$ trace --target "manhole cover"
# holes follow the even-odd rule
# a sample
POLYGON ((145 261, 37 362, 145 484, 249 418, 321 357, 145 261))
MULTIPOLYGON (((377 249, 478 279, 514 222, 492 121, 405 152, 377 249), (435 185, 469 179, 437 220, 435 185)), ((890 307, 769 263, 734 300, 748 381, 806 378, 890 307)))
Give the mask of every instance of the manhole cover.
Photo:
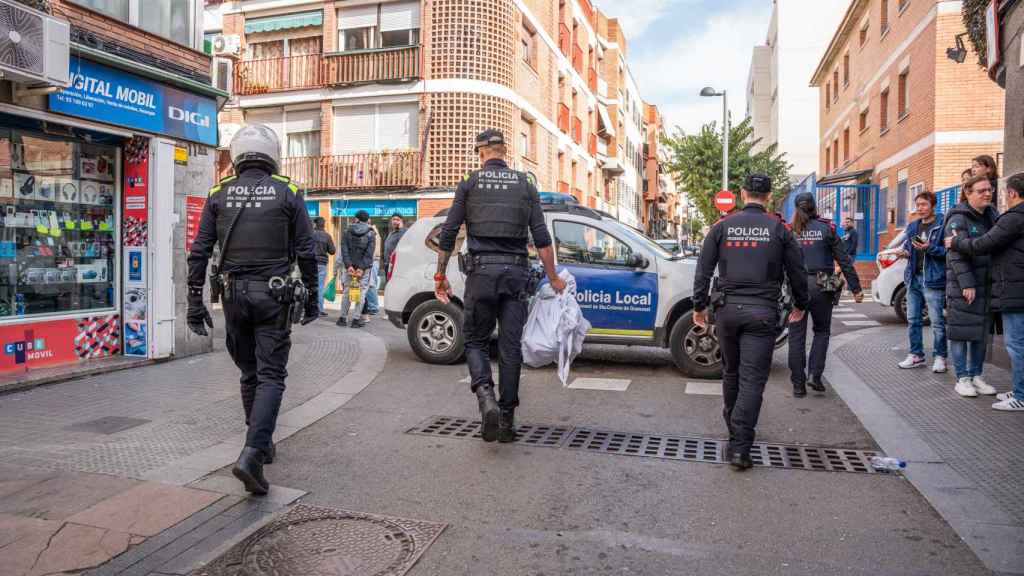
POLYGON ((342 510, 298 505, 279 519, 262 528, 207 566, 193 573, 200 576, 256 576, 263 575, 286 576, 400 576, 409 570, 420 556, 446 526, 442 524, 352 512, 342 510))

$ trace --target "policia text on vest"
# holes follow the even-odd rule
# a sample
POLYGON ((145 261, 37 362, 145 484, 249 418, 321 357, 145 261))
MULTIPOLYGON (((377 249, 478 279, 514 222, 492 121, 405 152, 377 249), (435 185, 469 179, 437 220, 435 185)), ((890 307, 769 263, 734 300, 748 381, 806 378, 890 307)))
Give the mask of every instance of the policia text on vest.
POLYGON ((514 410, 519 403, 518 392, 522 360, 521 343, 531 282, 527 245, 531 234, 552 287, 561 294, 566 284, 557 276, 551 238, 544 220, 537 190, 524 173, 510 169, 504 161, 506 149, 503 135, 498 130, 488 130, 477 136, 476 147, 484 168, 467 175, 457 188, 454 201, 439 238, 440 253, 435 281, 435 296, 446 304, 450 302, 451 288, 447 278, 447 269, 460 227, 466 224, 468 253, 463 268, 467 275, 464 299, 464 325, 466 356, 471 378, 471 389, 476 393, 483 423, 482 436, 485 441, 511 442, 515 439, 514 410), (488 349, 496 321, 499 327, 500 365, 499 369, 500 403, 495 398, 488 349))

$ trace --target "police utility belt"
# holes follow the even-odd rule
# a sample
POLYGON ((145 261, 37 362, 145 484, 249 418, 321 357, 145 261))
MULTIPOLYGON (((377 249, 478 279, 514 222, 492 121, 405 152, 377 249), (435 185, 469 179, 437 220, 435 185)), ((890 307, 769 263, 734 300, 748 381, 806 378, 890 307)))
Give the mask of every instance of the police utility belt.
POLYGON ((525 268, 529 267, 530 263, 528 257, 509 254, 485 254, 473 255, 460 253, 458 259, 460 271, 464 274, 468 275, 481 268, 488 265, 494 265, 515 266, 525 268))
POLYGON ((827 271, 818 271, 814 273, 816 286, 823 292, 842 292, 845 285, 845 282, 841 275, 827 271))

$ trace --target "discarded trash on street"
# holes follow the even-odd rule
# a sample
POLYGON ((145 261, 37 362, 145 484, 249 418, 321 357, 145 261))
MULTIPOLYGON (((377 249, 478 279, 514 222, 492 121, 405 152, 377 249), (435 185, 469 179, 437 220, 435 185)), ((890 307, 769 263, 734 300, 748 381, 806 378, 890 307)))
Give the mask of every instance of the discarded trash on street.
POLYGON ((900 471, 906 468, 906 462, 898 458, 878 456, 871 457, 870 463, 875 470, 881 472, 887 472, 900 471))
POLYGON ((563 294, 557 294, 547 283, 540 289, 533 304, 525 327, 522 347, 524 363, 536 369, 557 361, 559 378, 563 386, 567 386, 572 362, 582 349, 584 339, 592 325, 584 318, 576 298, 576 281, 572 274, 563 269, 559 276, 568 284, 563 294))

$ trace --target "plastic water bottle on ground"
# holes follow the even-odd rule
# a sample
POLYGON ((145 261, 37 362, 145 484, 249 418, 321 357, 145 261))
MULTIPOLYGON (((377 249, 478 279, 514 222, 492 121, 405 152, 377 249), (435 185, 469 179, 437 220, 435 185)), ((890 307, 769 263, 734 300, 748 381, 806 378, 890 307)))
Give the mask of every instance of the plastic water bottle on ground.
POLYGON ((879 456, 873 456, 870 461, 871 465, 876 471, 889 473, 888 472, 900 471, 906 468, 906 462, 898 458, 879 456))

